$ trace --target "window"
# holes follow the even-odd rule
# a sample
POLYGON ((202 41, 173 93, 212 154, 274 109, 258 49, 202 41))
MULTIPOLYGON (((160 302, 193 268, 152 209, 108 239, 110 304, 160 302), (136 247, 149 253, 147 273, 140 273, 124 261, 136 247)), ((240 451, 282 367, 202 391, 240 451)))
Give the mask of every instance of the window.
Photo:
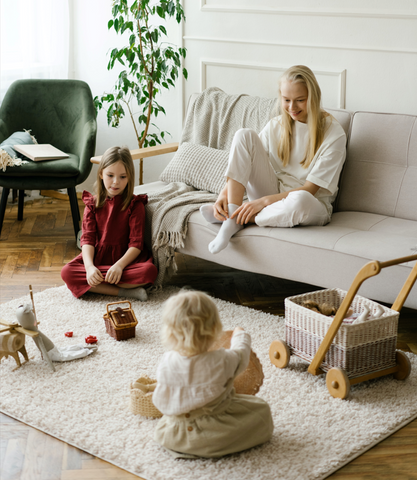
POLYGON ((1 34, 0 71, 0 102, 12 82, 18 79, 31 78, 68 78, 69 42, 69 11, 68 0, 1 0, 1 34))

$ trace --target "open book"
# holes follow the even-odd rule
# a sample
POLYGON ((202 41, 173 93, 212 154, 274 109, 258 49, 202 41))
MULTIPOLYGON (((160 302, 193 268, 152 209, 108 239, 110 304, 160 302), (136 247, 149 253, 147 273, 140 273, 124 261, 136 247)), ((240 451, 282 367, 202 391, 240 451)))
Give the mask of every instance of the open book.
POLYGON ((24 155, 30 159, 34 161, 40 161, 58 159, 67 158, 70 156, 53 146, 49 144, 26 144, 24 145, 14 145, 13 148, 18 152, 24 155))

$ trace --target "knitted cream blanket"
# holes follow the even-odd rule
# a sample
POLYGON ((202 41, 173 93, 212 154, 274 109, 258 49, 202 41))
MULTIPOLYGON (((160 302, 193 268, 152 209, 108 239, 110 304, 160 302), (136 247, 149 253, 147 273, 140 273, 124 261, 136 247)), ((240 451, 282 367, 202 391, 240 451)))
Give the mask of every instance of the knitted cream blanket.
POLYGON ((235 133, 239 128, 250 128, 259 133, 272 117, 278 115, 276 98, 264 98, 240 94, 236 95, 230 95, 218 88, 213 87, 205 90, 197 97, 188 112, 180 143, 186 142, 223 150, 229 150, 235 133))
MULTIPOLYGON (((276 100, 244 95, 229 95, 217 88, 209 88, 199 95, 191 107, 187 117, 180 143, 187 142, 224 150, 229 150, 235 132, 241 128, 251 128, 258 132, 263 128, 272 116, 276 100)), ((216 201, 217 195, 206 191, 201 191, 181 182, 169 184, 160 190, 147 196, 149 200, 146 209, 147 232, 152 232, 151 238, 146 241, 151 245, 154 261, 159 273, 154 286, 161 287, 166 275, 176 271, 175 250, 184 246, 184 242, 187 232, 187 226, 190 215, 202 205, 206 203, 212 203, 216 201)), ((209 163, 206 169, 210 169, 209 163)))
POLYGON ((158 275, 153 287, 159 287, 162 285, 166 275, 169 275, 176 271, 177 267, 175 259, 175 250, 184 246, 184 241, 186 236, 189 216, 203 204, 216 201, 217 195, 209 192, 196 190, 192 187, 180 182, 175 182, 167 184, 163 189, 156 192, 148 194, 148 203, 146 206, 146 231, 151 232, 151 239, 147 238, 147 243, 151 245, 154 263, 158 269, 158 275))

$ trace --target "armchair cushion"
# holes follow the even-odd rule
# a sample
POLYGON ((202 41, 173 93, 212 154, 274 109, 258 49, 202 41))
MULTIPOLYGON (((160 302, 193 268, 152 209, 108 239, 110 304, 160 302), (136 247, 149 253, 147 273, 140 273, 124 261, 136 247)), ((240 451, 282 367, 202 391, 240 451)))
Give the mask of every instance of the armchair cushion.
POLYGON ((197 189, 219 194, 225 184, 224 174, 228 162, 229 152, 224 150, 220 150, 200 145, 184 142, 180 146, 174 157, 161 174, 160 180, 168 183, 173 182, 183 182, 197 189))
MULTIPOLYGON (((2 177, 20 177, 25 179, 25 183, 28 177, 58 177, 62 178, 76 177, 80 174, 79 163, 79 157, 73 154, 69 154, 68 158, 36 162, 30 160, 16 168, 8 168, 2 173, 2 177)), ((27 157, 21 156, 26 159, 27 157)))

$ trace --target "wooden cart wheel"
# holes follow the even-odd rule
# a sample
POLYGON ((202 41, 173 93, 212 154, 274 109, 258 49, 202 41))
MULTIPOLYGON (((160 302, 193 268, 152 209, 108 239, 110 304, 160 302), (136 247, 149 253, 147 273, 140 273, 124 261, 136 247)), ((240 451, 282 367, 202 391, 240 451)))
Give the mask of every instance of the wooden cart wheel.
POLYGON ((270 360, 272 364, 279 368, 284 368, 288 365, 290 358, 290 352, 289 348, 285 342, 280 340, 277 340, 272 342, 269 350, 269 354, 270 360))
POLYGON ((345 399, 349 395, 350 389, 350 383, 349 379, 344 371, 338 367, 334 367, 327 372, 326 379, 326 384, 329 392, 334 398, 338 398, 345 399))
POLYGON ((399 367, 399 370, 394 374, 394 378, 398 380, 406 380, 410 374, 411 370, 411 365, 410 361, 404 352, 396 350, 396 362, 399 367))

